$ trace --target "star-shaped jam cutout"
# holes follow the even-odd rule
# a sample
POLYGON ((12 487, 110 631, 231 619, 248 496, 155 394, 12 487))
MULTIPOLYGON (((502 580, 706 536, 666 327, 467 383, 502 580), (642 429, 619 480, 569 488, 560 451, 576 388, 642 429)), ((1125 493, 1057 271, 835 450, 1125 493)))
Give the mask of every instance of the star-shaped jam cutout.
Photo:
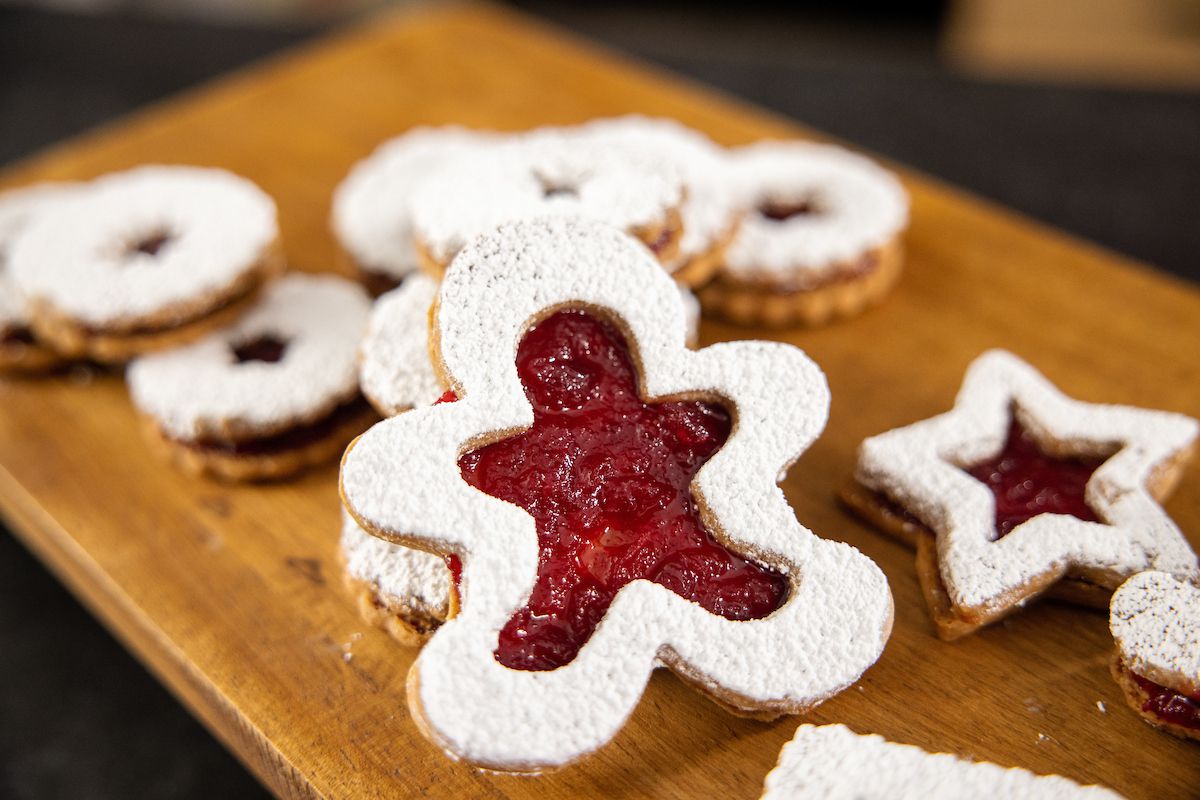
POLYGON ((995 522, 997 538, 1005 536, 1019 525, 1041 514, 1066 514, 1084 521, 1101 522, 1086 500, 1086 488, 1092 474, 1108 457, 1058 457, 1044 452, 1031 434, 1014 414, 1003 448, 993 457, 966 468, 968 474, 989 487, 995 499, 995 522))
POLYGON ((732 429, 730 412, 716 403, 689 401, 645 403, 639 395, 636 371, 623 336, 612 326, 582 311, 559 311, 525 333, 517 353, 517 371, 534 412, 534 425, 521 434, 466 453, 458 461, 464 479, 476 488, 524 509, 535 519, 540 547, 537 580, 528 601, 501 631, 495 658, 508 668, 546 671, 569 663, 588 640, 619 590, 635 579, 651 580, 729 620, 759 619, 778 609, 787 595, 787 579, 730 551, 707 532, 689 487, 701 466, 724 444, 732 429))

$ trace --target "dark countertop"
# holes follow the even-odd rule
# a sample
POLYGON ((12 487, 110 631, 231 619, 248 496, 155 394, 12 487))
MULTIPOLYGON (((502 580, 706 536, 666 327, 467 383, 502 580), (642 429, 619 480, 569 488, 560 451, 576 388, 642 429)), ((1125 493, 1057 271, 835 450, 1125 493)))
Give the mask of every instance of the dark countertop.
MULTIPOLYGON (((890 19, 883 28, 867 29, 861 17, 781 19, 759 9, 732 15, 718 7, 690 17, 676 9, 594 8, 536 1, 525 6, 595 39, 731 92, 1190 279, 1200 281, 1200 225, 1195 224, 1200 192, 1200 94, 1110 90, 980 82, 953 75, 936 56, 936 10, 890 19)), ((4 530, 0 536, 0 796, 13 798, 252 797, 265 794, 250 775, 4 530)), ((112 117, 313 35, 313 30, 244 29, 125 17, 82 17, 5 8, 0 14, 0 162, 9 161, 112 117)))

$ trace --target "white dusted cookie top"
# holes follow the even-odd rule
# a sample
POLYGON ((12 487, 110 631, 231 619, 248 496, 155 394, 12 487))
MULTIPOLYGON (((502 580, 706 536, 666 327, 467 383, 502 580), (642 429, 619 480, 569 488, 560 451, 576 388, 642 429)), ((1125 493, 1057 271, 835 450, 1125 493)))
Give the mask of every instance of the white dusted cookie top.
POLYGON ((134 403, 170 437, 191 441, 209 438, 238 440, 268 436, 318 419, 358 395, 356 351, 367 321, 371 301, 359 285, 335 276, 291 274, 267 286, 259 303, 233 325, 217 331, 192 344, 177 349, 141 357, 130 365, 126 376, 134 403))
POLYGON ((1003 609, 1030 595, 1041 576, 1060 577, 1073 568, 1086 568, 1091 581, 1114 588, 1126 577, 1148 568, 1195 574, 1197 555, 1149 490, 1149 483, 1162 475, 1162 469, 1194 445, 1199 427, 1196 421, 1176 413, 1078 401, 1065 396, 1034 368, 1011 353, 994 349, 981 355, 970 365, 952 411, 866 439, 860 447, 856 478, 864 486, 883 493, 918 518, 937 535, 940 572, 951 603, 960 608, 1003 609), (1014 527, 1009 534, 996 539, 994 495, 987 485, 971 476, 965 469, 993 457, 1002 450, 1015 417, 1043 451, 1059 456, 1107 457, 1086 482, 1085 501, 1100 521, 1086 521, 1067 514, 1041 513, 1014 527))
POLYGON ((497 135, 454 126, 417 128, 383 143, 369 156, 356 164, 335 190, 332 208, 332 226, 339 241, 361 267, 400 280, 420 266, 414 249, 411 223, 413 194, 423 178, 435 171, 446 161, 462 153, 482 148, 499 139, 497 135))
POLYGON ((1114 593, 1110 607, 1110 626, 1120 658, 1129 670, 1154 682, 1187 694, 1200 693, 1200 587, 1164 572, 1143 572, 1130 578, 1114 593))
POLYGON ((0 192, 0 331, 12 326, 25 326, 29 320, 25 302, 15 282, 9 277, 7 265, 13 244, 21 232, 26 229, 34 216, 74 190, 75 184, 59 183, 45 183, 0 192))
POLYGON ((864 255, 894 239, 908 223, 908 195, 894 175, 867 158, 836 146, 798 141, 768 141, 729 150, 727 178, 731 189, 749 210, 727 252, 725 270, 730 277, 750 281, 776 281, 805 288, 855 266, 864 255), (785 217, 774 220, 769 214, 785 217))
MULTIPOLYGON (((405 279, 401 286, 381 296, 373 306, 367 332, 360 346, 359 361, 359 379, 362 392, 381 415, 390 416, 414 408, 432 405, 445 391, 430 361, 429 340, 429 311, 437 292, 437 282, 423 273, 414 273, 405 279)), ((700 316, 700 303, 688 289, 680 286, 679 291, 684 303, 689 344, 697 339, 700 316)))
POLYGON ((817 797, 823 800, 958 800, 962 798, 987 798, 991 800, 1119 800, 1120 795, 1101 786, 1083 786, 1059 775, 1038 775, 1020 768, 1005 768, 990 762, 972 762, 947 753, 930 753, 915 746, 890 742, 877 735, 859 735, 842 725, 817 726, 806 724, 799 727, 793 739, 782 748, 777 766, 767 775, 762 800, 798 800, 817 797))
POLYGON ((385 600, 441 618, 447 616, 451 581, 450 572, 443 558, 428 552, 389 543, 364 531, 350 515, 342 511, 341 549, 349 576, 372 586, 385 600))
POLYGON ((678 164, 687 184, 687 195, 681 210, 683 230, 678 257, 667 265, 669 272, 681 267, 692 259, 708 252, 729 234, 740 213, 740 198, 728 187, 725 152, 706 136, 671 119, 646 117, 640 114, 594 120, 575 129, 574 135, 592 139, 598 143, 613 142, 632 148, 639 148, 678 164))
POLYGON ((423 273, 413 273, 407 277, 399 287, 381 296, 373 306, 366 334, 360 346, 359 363, 359 379, 362 392, 381 415, 390 416, 409 409, 432 405, 445 392, 431 363, 428 338, 430 309, 437 292, 437 282, 423 273))
POLYGON ((639 148, 604 145, 547 130, 491 147, 484 153, 463 153, 429 174, 414 194, 412 220, 415 237, 437 262, 446 263, 470 240, 506 221, 547 216, 573 216, 603 222, 628 232, 665 224, 671 211, 679 208, 684 196, 684 181, 678 166, 639 148))
POLYGON ((669 665, 696 681, 725 703, 764 713, 788 713, 812 707, 853 683, 878 657, 891 630, 892 604, 886 580, 875 564, 852 547, 815 536, 798 522, 776 481, 823 429, 829 404, 828 388, 820 369, 797 348, 774 342, 730 342, 695 351, 686 348, 683 304, 673 282, 644 247, 611 226, 561 216, 511 222, 473 241, 450 266, 440 292, 433 332, 446 378, 460 400, 407 412, 377 424, 352 445, 342 462, 342 500, 361 525, 376 536, 460 556, 462 612, 437 631, 413 665, 408 702, 424 733, 454 757, 495 769, 529 771, 565 764, 601 746, 615 735, 633 709, 655 667, 669 665), (499 631, 526 601, 538 575, 539 541, 535 521, 525 510, 472 488, 457 464, 465 447, 532 426, 535 414, 514 365, 517 347, 531 324, 552 310, 574 306, 612 318, 638 359, 641 394, 647 398, 714 396, 729 404, 738 421, 729 438, 689 484, 721 542, 785 577, 788 587, 781 605, 763 619, 728 620, 650 580, 635 580, 619 589, 602 620, 569 663, 543 671, 511 670, 495 657, 499 631))
POLYGON ((279 236, 274 201, 251 182, 224 170, 182 166, 146 166, 101 177, 82 186, 54 206, 52 213, 38 215, 14 245, 9 264, 13 279, 32 302, 43 302, 79 323, 101 327, 136 324, 137 320, 207 303, 251 272, 279 236))

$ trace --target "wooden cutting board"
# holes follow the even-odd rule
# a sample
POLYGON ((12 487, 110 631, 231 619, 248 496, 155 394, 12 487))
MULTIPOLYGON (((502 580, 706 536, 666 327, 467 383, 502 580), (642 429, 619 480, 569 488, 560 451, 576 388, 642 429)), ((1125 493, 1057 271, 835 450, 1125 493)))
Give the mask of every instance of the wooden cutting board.
MULTIPOLYGON (((115 374, 0 383, 0 506, 14 530, 264 783, 283 796, 702 797, 754 798, 798 719, 765 723, 732 717, 663 671, 655 675, 638 709, 617 739, 581 764, 535 779, 484 774, 447 759, 419 735, 406 710, 403 679, 415 653, 362 623, 342 586, 337 552, 338 506, 334 466, 274 487, 231 487, 189 479, 155 461, 141 441, 122 382, 115 374)), ((808 718, 919 745, 1108 785, 1132 797, 1194 796, 1200 787, 1200 749, 1150 729, 1126 707, 1106 670, 1111 646, 1105 615, 1046 602, 955 645, 936 640, 915 581, 911 552, 845 515, 833 499, 863 437, 949 408, 966 364, 986 347, 1004 346, 1029 359, 1068 392, 1080 398, 1142 405, 1200 416, 1200 294, 1188 286, 905 170, 914 203, 908 272, 892 298, 862 318, 820 330, 770 334, 704 321, 704 342, 768 335, 803 346, 828 372, 834 400, 827 432, 789 474, 784 487, 800 519, 820 535, 853 543, 877 561, 888 575, 896 601, 895 631, 883 657, 855 687, 820 707, 808 718)), ((790 121, 626 61, 503 10, 462 6, 380 20, 248 70, 52 149, 2 173, 0 183, 79 178, 153 161, 223 166, 253 179, 278 200, 288 257, 299 270, 328 270, 335 253, 327 223, 331 190, 352 164, 385 138, 416 124, 446 123, 512 129, 636 111, 674 117, 728 144, 807 133, 790 121)), ((1200 545, 1200 466, 1193 466, 1166 508, 1200 545)))

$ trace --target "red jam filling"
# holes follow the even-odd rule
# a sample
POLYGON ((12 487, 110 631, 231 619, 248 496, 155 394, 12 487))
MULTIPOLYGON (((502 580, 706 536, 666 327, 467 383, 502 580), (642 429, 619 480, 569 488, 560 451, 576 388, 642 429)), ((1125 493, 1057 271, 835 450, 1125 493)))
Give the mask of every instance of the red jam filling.
POLYGON ((797 216, 805 216, 817 213, 817 207, 809 200, 790 201, 768 200, 758 206, 757 211, 763 217, 776 222, 782 222, 797 216))
POLYGON ((276 363, 282 359, 287 347, 287 342, 268 334, 249 341, 244 342, 232 348, 237 363, 255 362, 276 363))
POLYGON ((1029 433, 1014 416, 1004 447, 995 457, 965 469, 971 476, 986 484, 995 497, 995 524, 998 538, 1005 536, 1019 525, 1034 517, 1045 513, 1070 515, 1085 521, 1101 522, 1085 501, 1085 488, 1093 473, 1107 458, 1061 458, 1044 453, 1029 433))
POLYGON ((174 236, 166 231, 154 233, 146 236, 130 245, 126 251, 129 256, 140 254, 151 256, 157 256, 164 247, 173 241, 174 236))
POLYGON ((1129 672, 1137 684, 1147 695, 1147 699, 1143 702, 1142 710, 1162 721, 1194 730, 1200 730, 1200 695, 1187 695, 1153 682, 1135 673, 1129 672))
POLYGON ((530 430, 464 454, 458 462, 464 479, 479 490, 524 508, 536 521, 540 547, 537 579, 527 605, 517 611, 501 631, 495 657, 503 666, 525 670, 550 670, 569 663, 589 639, 619 590, 634 579, 651 580, 729 620, 765 618, 784 602, 788 585, 785 578, 722 547, 704 528, 689 486, 698 470, 727 440, 733 424, 728 411, 718 404, 699 402, 644 403, 638 393, 637 374, 624 338, 614 327, 580 311, 561 311, 544 320, 525 335, 517 351, 517 370, 535 414, 530 430))

